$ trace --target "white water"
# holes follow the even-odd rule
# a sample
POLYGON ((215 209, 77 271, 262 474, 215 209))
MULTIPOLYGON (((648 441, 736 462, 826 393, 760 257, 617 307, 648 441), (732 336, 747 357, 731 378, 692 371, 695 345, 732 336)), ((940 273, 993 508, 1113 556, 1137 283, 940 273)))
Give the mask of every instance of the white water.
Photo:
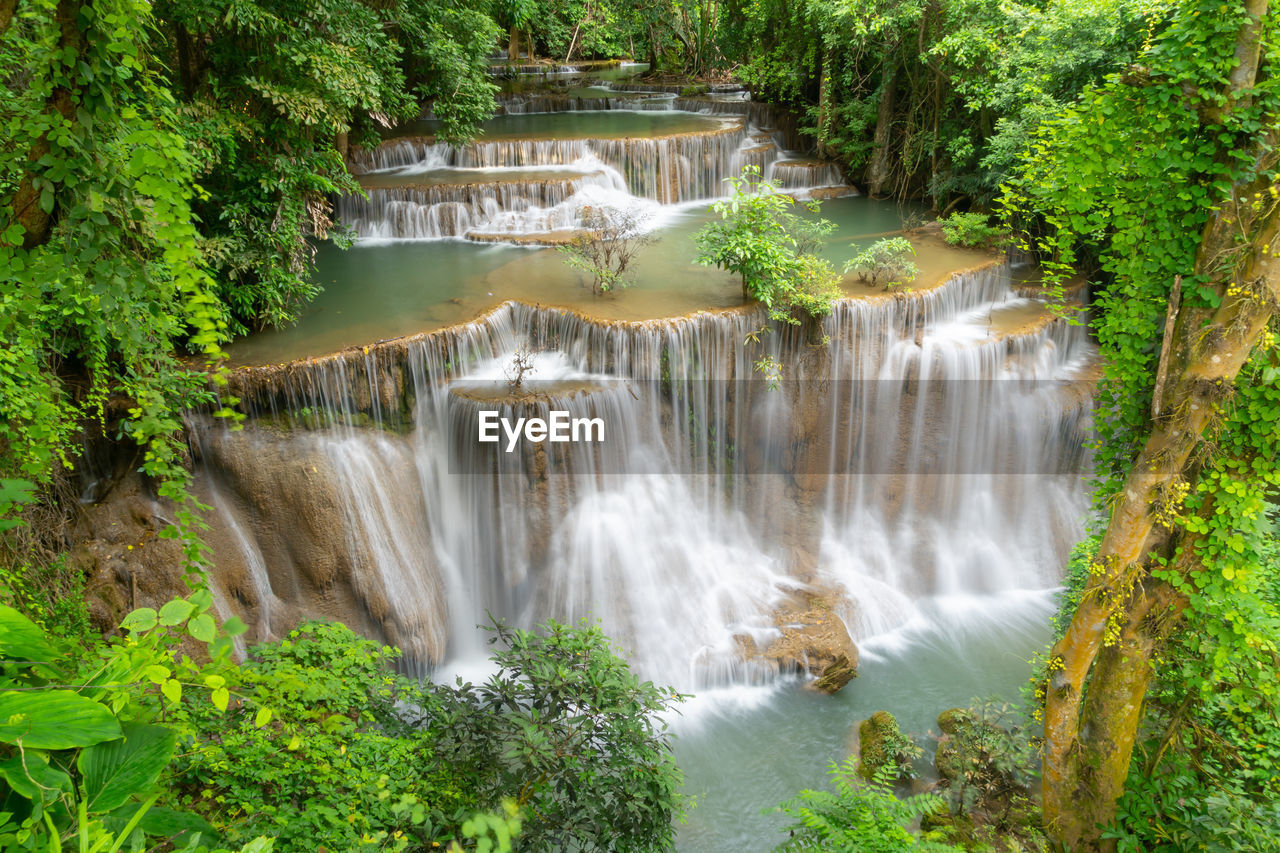
POLYGON ((457 148, 426 138, 392 139, 371 150, 352 153, 352 168, 376 175, 382 181, 403 179, 407 185, 367 187, 368 197, 348 196, 338 199, 338 218, 361 238, 371 240, 517 237, 584 228, 587 211, 603 207, 643 211, 654 223, 661 220, 655 207, 717 198, 725 194, 725 178, 739 176, 745 166, 753 165, 788 190, 802 194, 818 187, 845 187, 844 178, 833 164, 799 160, 783 149, 785 134, 766 125, 776 113, 742 98, 627 100, 614 98, 560 99, 531 96, 507 99, 507 112, 569 111, 677 109, 717 117, 718 126, 708 130, 651 137, 483 140, 457 148), (583 173, 572 179, 542 180, 528 171, 563 166, 583 173), (413 186, 415 179, 425 183, 435 176, 437 185, 413 186))
MULTIPOLYGON (((628 325, 599 325, 567 314, 510 304, 484 320, 424 337, 384 364, 378 353, 319 361, 301 370, 258 406, 329 411, 337 426, 300 435, 325 457, 345 531, 352 591, 419 667, 480 656, 486 612, 527 626, 546 618, 599 618, 644 676, 688 690, 767 682, 775 675, 762 664, 742 661, 734 635, 772 636, 772 609, 792 590, 810 585, 845 591, 840 614, 868 651, 922 624, 962 633, 988 600, 1008 600, 1052 587, 1083 512, 1081 443, 1085 421, 1076 392, 1048 380, 1070 380, 1093 356, 1081 329, 1058 320, 1025 333, 980 337, 961 319, 1014 300, 1004 268, 960 276, 933 291, 898 300, 842 301, 825 326, 832 341, 823 351, 772 347, 789 366, 783 388, 768 392, 749 366, 759 354, 742 344, 758 320, 743 313, 628 325), (605 420, 605 444, 548 445, 544 460, 529 452, 505 454, 475 442, 475 412, 494 407, 514 416, 560 409, 605 420), (476 400, 477 390, 498 385, 513 351, 528 342, 538 351, 531 383, 548 383, 545 398, 523 403, 476 400), (361 425, 361 409, 387 422, 404 417, 374 403, 391 395, 386 378, 398 363, 413 398, 405 434, 361 425)), ((222 437, 201 455, 215 468, 220 454, 254 454, 254 442, 278 440, 251 428, 238 438, 222 437)))

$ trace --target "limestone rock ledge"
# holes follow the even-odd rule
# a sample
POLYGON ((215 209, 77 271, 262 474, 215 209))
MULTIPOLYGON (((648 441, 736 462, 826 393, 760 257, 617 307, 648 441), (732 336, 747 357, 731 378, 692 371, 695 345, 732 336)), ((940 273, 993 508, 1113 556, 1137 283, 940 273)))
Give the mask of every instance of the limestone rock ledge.
POLYGON ((843 602, 843 593, 837 590, 806 587, 796 589, 788 600, 774 610, 773 620, 778 630, 778 636, 762 647, 750 636, 740 634, 737 638, 744 658, 762 660, 772 664, 781 672, 807 673, 816 679, 805 686, 823 693, 833 694, 847 685, 856 676, 859 657, 858 649, 837 610, 843 602))

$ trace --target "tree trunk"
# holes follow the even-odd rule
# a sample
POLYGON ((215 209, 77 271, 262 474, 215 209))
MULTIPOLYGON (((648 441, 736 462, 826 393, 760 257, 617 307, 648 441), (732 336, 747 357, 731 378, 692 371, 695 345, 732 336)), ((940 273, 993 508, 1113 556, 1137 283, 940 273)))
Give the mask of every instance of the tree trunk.
MULTIPOLYGON (((53 222, 53 210, 43 210, 40 203, 42 192, 34 186, 39 175, 29 170, 23 174, 13 197, 12 205, 16 222, 24 227, 23 248, 31 249, 47 241, 53 222)), ((56 10, 56 21, 60 29, 59 44, 64 53, 63 73, 72 78, 80 72, 77 68, 84 44, 78 21, 81 4, 78 0, 60 0, 56 10)), ((58 113, 67 122, 74 118, 77 100, 71 88, 61 84, 53 89, 47 102, 46 111, 58 113)), ((51 150, 47 131, 29 150, 27 163, 36 164, 51 150)))
POLYGON ((16 11, 17 0, 0 0, 0 37, 3 37, 9 26, 16 11))
POLYGON ((874 146, 867 172, 867 181, 868 195, 875 197, 882 196, 890 175, 890 157, 891 135, 895 106, 898 72, 897 63, 890 57, 885 59, 885 65, 882 78, 881 97, 878 109, 876 127, 874 133, 874 146))
POLYGON ((822 65, 820 73, 819 98, 819 109, 817 133, 818 154, 822 157, 830 157, 830 152, 826 143, 831 118, 830 114, 831 106, 830 78, 831 72, 831 51, 830 47, 824 47, 822 65))
MULTIPOLYGON (((1174 566, 1185 575, 1199 570, 1193 547, 1162 525, 1158 516, 1163 496, 1171 483, 1195 483, 1195 450, 1280 302, 1280 262, 1273 257, 1280 238, 1280 204, 1274 204, 1251 223, 1230 222, 1242 205, 1270 187, 1261 179, 1233 187, 1233 203, 1224 204, 1211 216, 1197 254, 1196 273, 1206 276, 1223 299, 1216 310, 1192 308, 1184 301, 1175 324, 1170 373, 1159 408, 1164 414, 1154 425, 1121 490, 1076 613, 1062 639, 1052 649, 1045 701, 1044 816, 1049 834, 1073 852, 1109 849, 1099 830, 1114 819, 1116 802, 1123 789, 1155 653, 1185 606, 1173 591, 1151 577, 1155 557, 1169 557, 1180 544, 1184 554, 1174 566), (1240 262, 1223 267, 1219 259, 1230 256, 1241 228, 1250 236, 1240 262), (1242 285, 1228 294, 1232 281, 1242 285)), ((1260 164, 1272 167, 1280 131, 1274 128, 1254 144, 1260 164)))
POLYGON ((193 97, 195 85, 193 68, 192 47, 190 33, 184 25, 178 23, 175 28, 175 39, 177 48, 179 79, 182 91, 182 98, 189 101, 193 97))
POLYGON ((519 48, 520 34, 518 24, 512 23, 509 29, 508 54, 508 59, 513 62, 519 60, 519 48))

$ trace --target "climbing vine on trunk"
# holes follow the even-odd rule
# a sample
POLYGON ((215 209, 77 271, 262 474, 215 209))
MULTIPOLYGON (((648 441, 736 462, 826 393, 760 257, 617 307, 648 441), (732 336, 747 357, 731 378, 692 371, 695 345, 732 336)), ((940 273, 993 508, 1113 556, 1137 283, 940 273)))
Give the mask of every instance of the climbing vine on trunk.
MULTIPOLYGON (((1280 619, 1261 574, 1267 494, 1280 485, 1276 464, 1280 425, 1275 318, 1280 302, 1280 191, 1276 186, 1280 99, 1270 74, 1277 16, 1265 0, 1226 4, 1187 0, 1137 63, 1054 120, 1009 190, 1008 211, 1039 236, 1032 245, 1061 277, 1087 258, 1101 266, 1095 328, 1107 367, 1100 390, 1099 507, 1109 517, 1067 628, 1050 653, 1043 686, 1045 823, 1051 835, 1071 850, 1103 849, 1143 723, 1144 698, 1159 669, 1191 656, 1198 662, 1188 690, 1207 697, 1234 683, 1241 663, 1273 656, 1280 619), (1199 646, 1177 646, 1170 635, 1185 622, 1199 646)), ((1273 664, 1257 678, 1251 695, 1231 693, 1237 712, 1280 700, 1273 664)))

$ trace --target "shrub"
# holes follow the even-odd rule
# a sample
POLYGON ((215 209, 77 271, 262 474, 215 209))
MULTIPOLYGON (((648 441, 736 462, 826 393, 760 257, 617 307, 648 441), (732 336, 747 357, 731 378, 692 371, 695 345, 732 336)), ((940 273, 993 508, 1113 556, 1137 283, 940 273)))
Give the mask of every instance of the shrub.
POLYGON ((1280 838, 1280 805, 1273 794, 1262 796, 1246 793, 1235 780, 1215 778, 1219 774, 1192 767, 1191 756, 1174 751, 1157 774, 1131 772, 1123 795, 1118 802, 1115 824, 1103 832, 1103 837, 1116 840, 1119 853, 1173 853, 1186 850, 1274 850, 1276 838, 1280 838))
MULTIPOLYGON (((85 649, 43 629, 14 608, 0 605, 0 798, 6 804, 0 815, 0 849, 7 851, 60 851, 70 842, 79 850, 170 849, 169 844, 197 853, 218 840, 211 827, 196 815, 157 805, 169 794, 161 780, 175 753, 180 725, 168 717, 183 699, 216 715, 226 708, 236 684, 236 668, 229 660, 230 642, 208 613, 213 597, 204 588, 159 609, 142 608, 131 613, 122 624, 129 636, 85 649), (175 651, 182 642, 201 643, 210 661, 200 666, 175 651)), ((267 838, 250 839, 241 853, 268 853, 273 843, 267 838)))
POLYGON ((406 709, 425 707, 431 700, 415 681, 397 674, 390 668, 400 652, 359 637, 341 624, 306 623, 279 642, 255 646, 242 668, 245 683, 252 686, 253 703, 240 703, 218 716, 198 706, 188 710, 195 733, 177 763, 176 779, 188 802, 234 839, 263 834, 275 836, 281 850, 351 850, 401 841, 422 847, 456 838, 461 824, 471 816, 454 774, 431 756, 431 733, 416 726, 406 709))
POLYGON ((939 220, 942 230, 944 239, 948 244, 967 247, 992 246, 1006 234, 1002 229, 988 225, 988 215, 980 213, 969 212, 967 213, 956 213, 939 220))
POLYGON ((856 272, 860 280, 874 284, 883 284, 887 288, 903 284, 919 275, 918 266, 908 259, 916 253, 909 240, 903 237, 879 239, 865 250, 850 260, 846 266, 846 271, 856 272))
POLYGON ((508 840, 518 830, 521 850, 669 849, 673 839, 672 819, 678 810, 680 777, 657 717, 677 695, 637 680, 597 627, 572 628, 548 622, 536 633, 494 626, 496 672, 485 684, 423 685, 390 669, 400 652, 365 640, 339 624, 307 623, 278 643, 256 646, 242 669, 253 698, 218 717, 197 706, 188 711, 195 734, 178 763, 177 780, 189 803, 234 840, 260 833, 277 836, 280 850, 433 849, 479 835, 508 840))
MULTIPOLYGON (((827 261, 816 254, 825 236, 835 227, 824 220, 809 222, 790 211, 795 200, 781 192, 773 182, 761 178, 758 167, 746 167, 741 178, 728 178, 733 192, 731 199, 714 203, 711 210, 720 216, 702 228, 695 236, 700 252, 697 262, 725 269, 741 277, 744 297, 765 303, 772 319, 795 325, 801 323, 797 313, 817 318, 829 314, 834 300, 842 295, 839 285, 840 277, 827 261)), ((809 209, 815 212, 820 208, 814 202, 809 209)))
POLYGON ((680 811, 680 773, 673 760, 660 716, 681 698, 674 692, 637 679, 597 625, 572 627, 549 621, 533 632, 494 625, 492 641, 500 645, 493 657, 499 668, 485 683, 435 687, 428 726, 436 733, 436 758, 465 776, 483 806, 509 796, 522 808, 521 850, 670 850, 674 840, 673 819, 680 811))
POLYGON ((602 295, 611 290, 628 286, 632 283, 627 277, 629 267, 642 247, 653 242, 654 238, 646 232, 644 219, 636 210, 609 207, 590 209, 583 214, 583 227, 585 232, 569 243, 558 247, 558 251, 565 255, 569 264, 591 276, 590 286, 595 295, 602 295))

